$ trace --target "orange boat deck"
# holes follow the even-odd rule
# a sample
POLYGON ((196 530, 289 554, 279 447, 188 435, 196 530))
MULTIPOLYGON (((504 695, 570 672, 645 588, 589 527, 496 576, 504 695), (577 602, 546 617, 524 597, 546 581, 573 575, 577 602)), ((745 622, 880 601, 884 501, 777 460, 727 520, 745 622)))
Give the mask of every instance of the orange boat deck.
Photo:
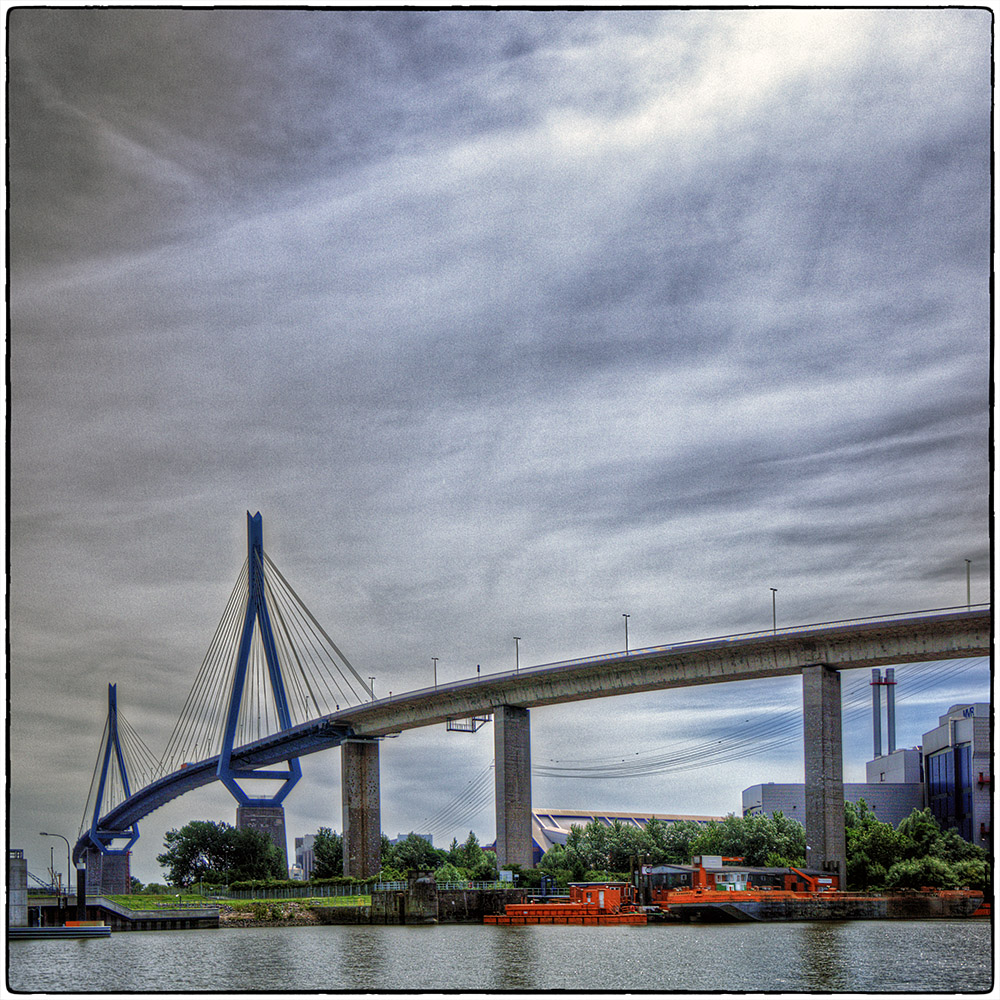
POLYGON ((842 897, 846 895, 842 893, 795 891, 754 887, 746 890, 678 889, 663 893, 654 898, 654 904, 665 910, 672 904, 700 902, 722 903, 748 899, 797 900, 813 899, 821 896, 842 897))
POLYGON ((631 924, 647 924, 647 915, 633 906, 634 890, 632 886, 612 883, 598 884, 575 884, 570 886, 570 900, 552 900, 544 902, 511 903, 506 905, 504 914, 484 915, 484 923, 510 925, 541 924, 606 925, 631 924))

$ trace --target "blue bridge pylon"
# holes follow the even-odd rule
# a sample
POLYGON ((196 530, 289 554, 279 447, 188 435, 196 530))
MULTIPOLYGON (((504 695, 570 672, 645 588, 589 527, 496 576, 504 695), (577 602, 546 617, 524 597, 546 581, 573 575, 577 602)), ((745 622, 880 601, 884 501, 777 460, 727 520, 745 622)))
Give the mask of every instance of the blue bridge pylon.
POLYGON ((248 527, 248 596, 243 628, 217 769, 217 776, 242 806, 279 806, 301 776, 301 765, 296 757, 289 759, 287 769, 267 770, 234 767, 231 761, 255 626, 259 629, 259 638, 263 648, 276 712, 282 729, 290 729, 292 723, 265 595, 262 520, 260 512, 252 516, 247 511, 248 527), (281 782, 279 789, 269 797, 251 796, 239 785, 237 779, 262 779, 281 782))
POLYGON ((116 855, 126 855, 139 836, 138 824, 134 822, 127 829, 109 829, 100 825, 100 818, 106 793, 109 789, 109 783, 119 785, 118 794, 127 799, 131 793, 126 762, 119 733, 119 722, 116 689, 116 685, 108 684, 108 714, 103 752, 99 754, 100 774, 91 822, 87 837, 94 847, 103 854, 116 855), (114 843, 123 839, 127 842, 123 845, 112 847, 114 843))

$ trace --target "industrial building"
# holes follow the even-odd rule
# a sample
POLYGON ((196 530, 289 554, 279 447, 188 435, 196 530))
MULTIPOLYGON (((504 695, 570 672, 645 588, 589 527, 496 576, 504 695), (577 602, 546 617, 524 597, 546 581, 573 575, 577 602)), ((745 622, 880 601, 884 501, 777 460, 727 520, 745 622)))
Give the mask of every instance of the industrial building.
POLYGON ((923 756, 926 802, 943 828, 955 828, 963 838, 988 850, 990 845, 992 801, 991 796, 991 706, 987 703, 954 705, 939 718, 939 726, 923 735, 923 756))
MULTIPOLYGON (((923 808, 923 786, 919 783, 844 783, 844 801, 855 803, 863 799, 879 820, 895 826, 915 809, 923 808)), ((772 817, 777 811, 805 825, 805 786, 801 783, 766 783, 750 786, 742 791, 742 815, 747 816, 762 814, 772 817)))
MULTIPOLYGON (((955 828, 963 838, 989 850, 991 825, 991 705, 984 703, 954 705, 939 718, 939 726, 923 735, 922 746, 897 750, 895 745, 894 670, 888 667, 883 678, 879 669, 872 670, 873 712, 873 759, 866 763, 866 783, 844 783, 844 800, 855 803, 863 799, 879 820, 895 826, 915 809, 930 807, 943 829, 955 828), (887 753, 882 752, 881 688, 886 688, 887 753)), ((805 785, 766 783, 748 787, 742 791, 742 815, 782 813, 805 824, 805 785)))

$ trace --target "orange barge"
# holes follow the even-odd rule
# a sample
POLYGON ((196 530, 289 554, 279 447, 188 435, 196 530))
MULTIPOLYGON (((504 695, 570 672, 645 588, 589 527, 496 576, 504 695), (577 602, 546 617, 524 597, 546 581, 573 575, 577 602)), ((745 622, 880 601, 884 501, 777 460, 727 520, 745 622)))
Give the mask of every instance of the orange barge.
POLYGON ((612 925, 631 924, 646 925, 647 914, 636 906, 636 889, 631 884, 622 882, 603 882, 599 883, 574 883, 569 886, 569 897, 535 899, 529 902, 506 904, 505 913, 483 916, 484 923, 506 925, 547 924, 580 925, 612 925))

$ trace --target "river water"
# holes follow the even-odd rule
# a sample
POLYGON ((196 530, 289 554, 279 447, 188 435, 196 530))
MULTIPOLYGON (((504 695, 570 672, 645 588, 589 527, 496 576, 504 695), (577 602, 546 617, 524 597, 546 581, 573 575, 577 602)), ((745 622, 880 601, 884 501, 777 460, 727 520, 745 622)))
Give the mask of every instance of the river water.
POLYGON ((7 983, 14 991, 128 993, 158 991, 231 993, 252 990, 283 992, 398 991, 413 992, 447 990, 466 992, 573 990, 735 992, 984 992, 992 987, 990 922, 978 920, 862 921, 767 924, 663 925, 607 927, 539 926, 510 927, 455 924, 420 926, 324 926, 115 933, 108 940, 8 941, 7 983))

